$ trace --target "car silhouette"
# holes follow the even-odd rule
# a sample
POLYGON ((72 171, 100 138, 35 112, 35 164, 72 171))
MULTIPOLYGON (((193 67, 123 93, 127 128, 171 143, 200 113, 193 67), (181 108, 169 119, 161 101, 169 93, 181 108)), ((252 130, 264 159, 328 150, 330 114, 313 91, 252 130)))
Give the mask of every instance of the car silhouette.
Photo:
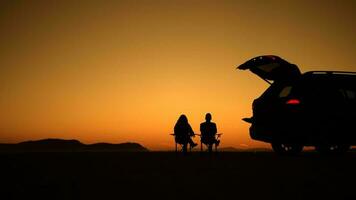
POLYGON ((258 56, 238 66, 239 70, 249 70, 270 84, 267 90, 258 98, 253 101, 253 117, 242 119, 251 124, 250 131, 250 135, 252 139, 269 143, 271 144, 274 151, 281 154, 296 154, 302 151, 304 146, 314 146, 317 151, 325 153, 335 152, 346 152, 351 146, 356 144, 356 72, 330 71, 310 71, 305 73, 301 73, 297 65, 291 63, 277 56, 272 55, 258 56))

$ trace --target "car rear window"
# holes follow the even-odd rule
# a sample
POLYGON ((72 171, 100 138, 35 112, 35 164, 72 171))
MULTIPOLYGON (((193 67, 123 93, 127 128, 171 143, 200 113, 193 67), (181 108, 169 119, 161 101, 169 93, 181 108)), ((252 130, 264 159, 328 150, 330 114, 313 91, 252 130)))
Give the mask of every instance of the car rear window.
POLYGON ((279 94, 279 97, 282 98, 289 96, 289 94, 290 94, 292 90, 292 86, 287 86, 283 88, 279 94))
POLYGON ((280 98, 286 97, 290 94, 292 90, 292 86, 284 84, 280 84, 275 82, 261 95, 260 99, 261 98, 265 100, 272 100, 280 98))

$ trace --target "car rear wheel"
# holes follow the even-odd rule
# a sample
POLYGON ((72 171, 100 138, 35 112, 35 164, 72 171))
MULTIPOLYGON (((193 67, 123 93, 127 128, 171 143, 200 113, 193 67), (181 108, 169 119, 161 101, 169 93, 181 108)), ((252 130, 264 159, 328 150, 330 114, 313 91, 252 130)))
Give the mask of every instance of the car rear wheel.
POLYGON ((326 154, 330 153, 334 153, 341 154, 347 152, 350 148, 352 146, 345 144, 341 144, 327 145, 323 144, 325 145, 319 145, 315 146, 315 149, 320 153, 326 154))
POLYGON ((296 144, 292 144, 276 143, 277 142, 270 144, 272 145, 272 149, 277 153, 281 155, 295 155, 301 153, 303 149, 303 145, 296 144))

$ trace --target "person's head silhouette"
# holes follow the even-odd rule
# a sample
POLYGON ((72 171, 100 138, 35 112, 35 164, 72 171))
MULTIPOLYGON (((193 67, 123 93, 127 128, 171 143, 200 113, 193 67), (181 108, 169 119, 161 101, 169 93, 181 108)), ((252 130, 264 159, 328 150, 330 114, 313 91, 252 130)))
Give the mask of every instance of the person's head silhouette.
POLYGON ((177 123, 182 124, 188 124, 188 120, 186 116, 187 115, 182 114, 179 118, 177 122, 177 123))
POLYGON ((211 121, 212 117, 210 113, 207 113, 205 117, 206 121, 209 122, 211 121))

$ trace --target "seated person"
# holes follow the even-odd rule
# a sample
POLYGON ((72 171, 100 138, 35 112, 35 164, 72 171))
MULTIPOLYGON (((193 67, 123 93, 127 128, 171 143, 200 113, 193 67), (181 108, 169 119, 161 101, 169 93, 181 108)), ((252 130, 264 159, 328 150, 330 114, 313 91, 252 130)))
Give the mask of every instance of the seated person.
POLYGON ((207 113, 205 117, 206 121, 200 124, 201 138, 202 143, 209 145, 213 144, 217 144, 215 145, 218 146, 220 142, 220 140, 216 139, 217 128, 215 123, 211 122, 212 117, 210 113, 207 113))
POLYGON ((197 144, 196 142, 195 144, 191 137, 195 137, 193 136, 195 135, 190 125, 186 116, 185 115, 181 115, 175 125, 174 130, 175 139, 177 143, 185 145, 188 143, 189 143, 192 148, 198 145, 197 144))

